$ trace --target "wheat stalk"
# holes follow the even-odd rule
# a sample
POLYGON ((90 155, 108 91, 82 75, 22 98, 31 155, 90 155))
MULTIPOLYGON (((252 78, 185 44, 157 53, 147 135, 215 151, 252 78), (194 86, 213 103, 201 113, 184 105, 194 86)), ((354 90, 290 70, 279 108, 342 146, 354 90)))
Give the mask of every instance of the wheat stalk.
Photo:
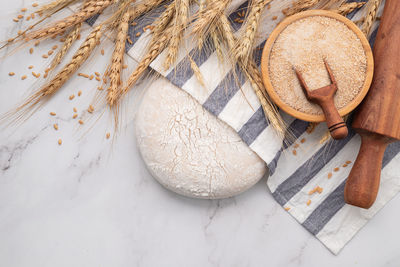
POLYGON ((367 36, 369 36, 373 24, 376 20, 378 10, 382 0, 369 0, 366 6, 366 14, 362 28, 363 33, 367 36))
POLYGON ((287 128, 276 107, 272 102, 269 97, 267 93, 263 83, 261 74, 257 66, 254 61, 249 61, 247 68, 248 74, 247 76, 260 102, 266 117, 276 131, 279 137, 283 139, 287 128))
POLYGON ((97 26, 89 35, 74 55, 69 63, 65 65, 61 71, 50 81, 31 96, 27 100, 23 105, 17 108, 17 112, 19 111, 28 110, 40 103, 43 99, 51 96, 60 89, 71 76, 87 59, 100 40, 102 34, 101 30, 101 26, 97 26))
POLYGON ((170 23, 173 18, 175 14, 175 5, 172 3, 167 6, 165 10, 160 16, 153 24, 154 27, 152 31, 153 35, 152 40, 150 46, 159 38, 170 23))
POLYGON ((167 55, 164 64, 165 70, 169 69, 171 65, 175 63, 177 56, 180 44, 182 40, 184 34, 184 30, 186 29, 188 22, 189 8, 190 0, 175 0, 175 9, 176 14, 174 22, 172 26, 173 30, 172 31, 171 41, 170 39, 167 55))
POLYGON ((290 16, 310 8, 318 4, 321 0, 297 0, 292 6, 282 10, 283 14, 286 16, 290 16))
MULTIPOLYGON (((110 82, 107 95, 107 101, 109 106, 112 107, 116 104, 116 102, 121 83, 121 76, 123 61, 125 50, 126 39, 128 34, 130 15, 129 11, 126 11, 122 17, 119 25, 118 30, 117 36, 115 42, 115 46, 113 54, 111 60, 111 64, 107 72, 110 82)), ((115 117, 117 122, 117 115, 116 117, 115 117)))
POLYGON ((348 15, 349 14, 355 10, 364 6, 366 2, 353 2, 349 3, 345 3, 341 5, 338 9, 334 10, 336 12, 344 16, 348 15))
POLYGON ((262 13, 267 4, 269 4, 272 0, 252 0, 252 7, 246 20, 245 26, 245 30, 235 46, 233 52, 236 58, 239 58, 246 64, 252 53, 252 50, 255 37, 259 24, 262 13))
MULTIPOLYGON (((240 59, 238 59, 237 62, 242 70, 249 80, 253 89, 257 96, 263 109, 265 116, 277 133, 281 139, 285 134, 287 128, 276 107, 270 100, 263 83, 261 74, 257 67, 253 59, 248 60, 247 65, 240 59)), ((236 42, 230 23, 226 16, 222 15, 219 20, 217 24, 217 28, 221 37, 223 38, 229 50, 233 49, 236 42)))
POLYGON ((34 31, 28 34, 25 39, 27 41, 35 39, 42 39, 60 34, 60 33, 77 24, 82 22, 87 19, 97 14, 102 12, 105 8, 118 1, 119 0, 108 0, 100 1, 92 0, 86 4, 87 6, 74 14, 56 22, 55 22, 49 26, 39 30, 34 31))
POLYGON ((77 23, 73 28, 69 34, 67 35, 66 39, 60 49, 55 56, 53 60, 50 65, 49 70, 55 69, 54 68, 58 65, 59 65, 62 60, 71 47, 73 43, 77 40, 80 34, 82 23, 77 23))

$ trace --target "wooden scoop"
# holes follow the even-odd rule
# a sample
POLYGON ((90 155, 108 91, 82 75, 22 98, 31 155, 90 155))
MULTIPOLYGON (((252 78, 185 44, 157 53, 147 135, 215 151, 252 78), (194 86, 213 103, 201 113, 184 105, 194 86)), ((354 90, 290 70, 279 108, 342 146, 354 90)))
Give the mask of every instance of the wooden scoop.
POLYGON ((356 114, 352 126, 361 135, 362 141, 361 148, 345 186, 344 196, 346 203, 367 209, 372 206, 377 196, 380 182, 380 175, 384 153, 388 144, 400 139, 400 25, 400 0, 386 0, 385 8, 381 21, 374 47, 375 65, 375 73, 371 89, 356 114))
POLYGON ((328 72, 331 81, 330 85, 314 90, 310 90, 307 85, 300 72, 296 68, 295 71, 300 83, 306 97, 309 101, 319 105, 321 107, 326 118, 326 122, 331 135, 333 139, 341 139, 345 138, 348 134, 348 129, 346 124, 340 115, 334 104, 334 96, 338 90, 336 81, 334 77, 333 73, 328 64, 324 59, 325 66, 328 72))

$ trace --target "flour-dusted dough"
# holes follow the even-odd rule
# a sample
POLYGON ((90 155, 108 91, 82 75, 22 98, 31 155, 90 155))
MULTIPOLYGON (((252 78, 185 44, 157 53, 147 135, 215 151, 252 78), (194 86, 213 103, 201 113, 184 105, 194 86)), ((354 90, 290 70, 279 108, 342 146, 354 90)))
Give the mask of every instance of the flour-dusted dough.
POLYGON ((248 189, 260 180, 266 172, 266 165, 240 138, 234 130, 209 113, 188 94, 163 79, 158 79, 147 89, 136 115, 136 134, 140 151, 149 170, 158 181, 167 188, 177 193, 190 197, 212 199, 224 198, 236 195, 248 189))

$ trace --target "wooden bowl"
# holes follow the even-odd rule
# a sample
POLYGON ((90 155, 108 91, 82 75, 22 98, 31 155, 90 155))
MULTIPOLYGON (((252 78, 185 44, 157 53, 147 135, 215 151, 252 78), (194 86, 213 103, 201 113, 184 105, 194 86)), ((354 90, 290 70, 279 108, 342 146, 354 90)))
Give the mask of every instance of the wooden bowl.
POLYGON ((305 18, 313 16, 323 16, 335 19, 343 23, 356 34, 361 41, 363 47, 366 55, 367 61, 366 78, 363 86, 359 94, 349 103, 338 111, 341 116, 345 116, 355 109, 362 101, 366 95, 372 82, 374 67, 374 63, 372 51, 369 43, 367 39, 360 29, 351 21, 345 17, 334 12, 323 10, 311 10, 309 11, 305 11, 289 17, 282 21, 273 31, 265 44, 262 56, 261 67, 263 81, 268 93, 272 100, 277 106, 290 115, 301 120, 312 122, 320 122, 325 121, 325 117, 323 114, 319 115, 304 113, 293 108, 284 102, 283 102, 274 89, 271 82, 269 72, 269 62, 270 54, 277 38, 280 34, 287 26, 296 21, 305 18))

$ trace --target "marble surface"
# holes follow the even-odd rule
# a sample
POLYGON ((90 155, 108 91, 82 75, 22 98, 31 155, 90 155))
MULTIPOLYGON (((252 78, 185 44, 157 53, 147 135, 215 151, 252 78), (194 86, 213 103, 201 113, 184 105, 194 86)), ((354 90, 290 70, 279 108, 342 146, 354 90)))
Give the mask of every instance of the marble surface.
MULTIPOLYGON (((76 77, 38 112, 18 127, 5 127, 1 125, 0 140, 0 266, 242 266, 386 266, 391 267, 400 266, 400 212, 400 196, 396 197, 368 223, 338 256, 333 255, 305 230, 276 203, 268 190, 265 178, 253 188, 237 197, 218 201, 194 200, 179 196, 166 190, 155 181, 146 169, 137 150, 134 135, 134 105, 146 85, 146 81, 137 89, 138 93, 130 95, 128 108, 123 110, 124 117, 122 129, 115 140, 106 140, 105 133, 112 130, 110 115, 96 111, 92 118, 84 114, 85 126, 81 127, 71 118, 73 107, 77 107, 80 115, 93 98, 97 83, 76 77), (68 96, 80 90, 84 93, 70 102, 68 96), (53 123, 59 123, 59 131, 53 130, 53 123), (48 116, 50 111, 57 112, 57 117, 48 116), (56 142, 60 137, 64 141, 60 147, 56 142)), ((45 42, 30 55, 26 46, 13 51, 8 57, 0 59, 0 115, 15 107, 30 92, 41 83, 29 74, 28 65, 34 65, 34 71, 43 72, 47 62, 40 57, 52 46, 51 42, 45 42), (26 73, 29 78, 23 81, 19 78, 26 73), (7 76, 10 71, 17 73, 14 77, 7 76)), ((15 11, 31 1, 16 0, 12 1, 0 0, 2 8, 0 12, 0 39, 4 40, 18 30, 18 24, 10 20, 17 15, 15 11)), ((102 71, 109 58, 98 55, 83 67, 83 72, 102 71)), ((111 53, 108 45, 103 44, 107 54, 111 53)), ((130 69, 136 64, 129 60, 130 69)))

